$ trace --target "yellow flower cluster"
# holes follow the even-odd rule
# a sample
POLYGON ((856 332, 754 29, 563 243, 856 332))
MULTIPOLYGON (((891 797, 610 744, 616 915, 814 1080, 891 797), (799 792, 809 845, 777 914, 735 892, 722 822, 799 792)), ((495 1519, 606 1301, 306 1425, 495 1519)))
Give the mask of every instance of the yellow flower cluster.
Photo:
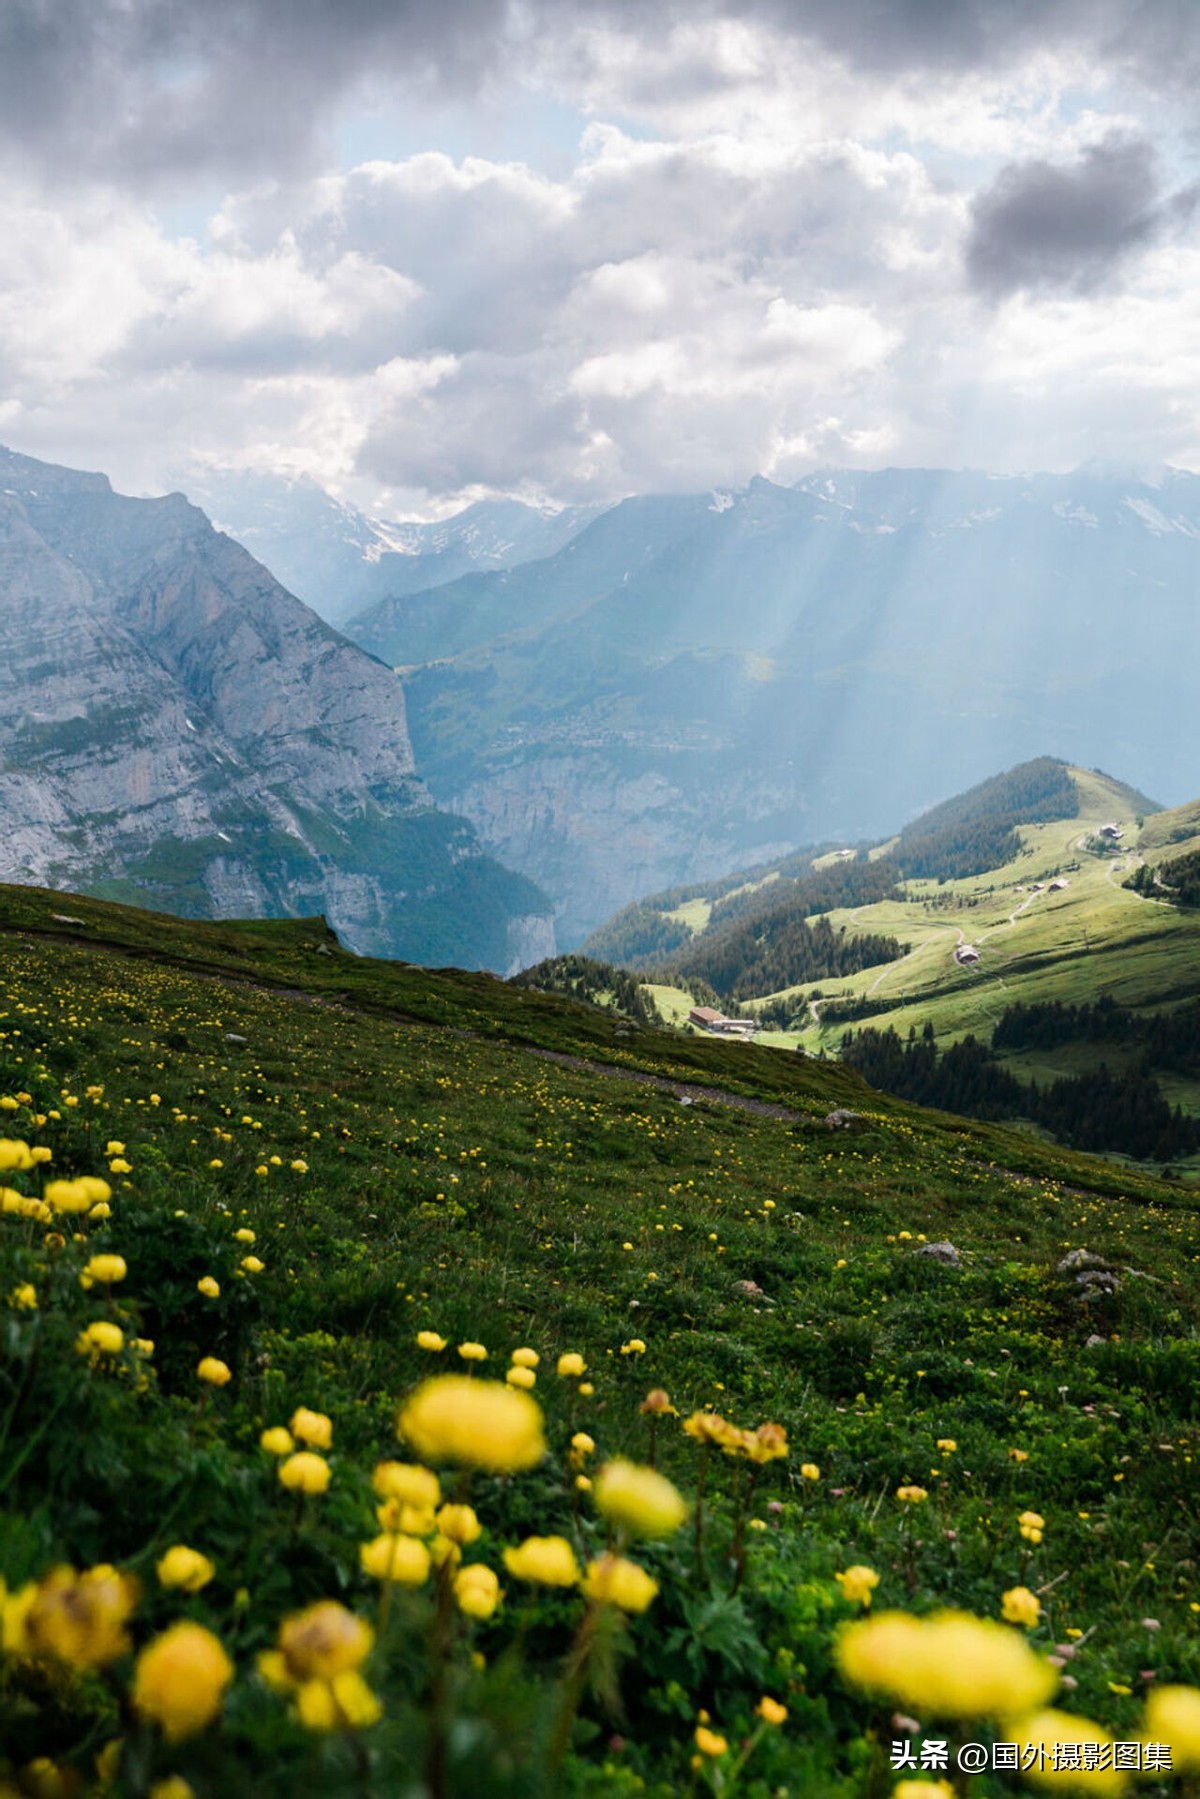
POLYGON ((477 1381, 465 1376, 444 1375, 423 1383, 400 1408, 396 1429, 427 1461, 457 1463, 498 1472, 518 1472, 536 1465, 545 1452, 541 1412, 534 1399, 499 1382, 477 1381))
POLYGON ((336 1601, 324 1600, 288 1617, 281 1624, 275 1649, 260 1653, 258 1663, 260 1674, 275 1691, 294 1696, 297 1714, 304 1727, 316 1731, 366 1728, 381 1717, 381 1706, 360 1671, 373 1645, 373 1633, 368 1625, 336 1601))
POLYGON ((854 1685, 883 1696, 919 1714, 942 1719, 975 1718, 1007 1718, 1040 1707, 1056 1689, 1059 1674, 1048 1660, 1034 1653, 1023 1638, 999 1623, 948 1610, 923 1619, 891 1611, 844 1626, 838 1636, 837 1659, 844 1675, 854 1685))

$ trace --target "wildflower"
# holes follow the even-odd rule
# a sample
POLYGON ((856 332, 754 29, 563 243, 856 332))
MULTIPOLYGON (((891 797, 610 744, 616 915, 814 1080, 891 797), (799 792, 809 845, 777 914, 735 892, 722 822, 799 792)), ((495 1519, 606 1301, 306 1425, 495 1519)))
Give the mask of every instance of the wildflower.
POLYGON ((260 1436, 260 1447, 272 1456, 283 1457, 290 1455, 296 1446, 289 1430, 281 1425, 265 1429, 260 1436))
POLYGON ((956 1799, 955 1790, 951 1783, 945 1780, 928 1781, 916 1780, 904 1780, 892 1788, 890 1799, 956 1799))
POLYGON ((529 1369, 536 1369, 540 1361, 539 1353, 528 1347, 520 1347, 512 1352, 511 1360, 513 1365, 529 1369))
POLYGON ((107 1285, 117 1284, 127 1277, 127 1264, 122 1256, 114 1254, 98 1254, 91 1257, 80 1274, 80 1283, 86 1290, 96 1283, 107 1285))
POLYGON ((1006 1622, 1032 1629, 1038 1622, 1041 1614, 1041 1605, 1035 1594, 1023 1586, 1018 1586, 1005 1592, 1002 1596, 1002 1617, 1006 1622))
POLYGON ((308 1165, 307 1161, 301 1158, 296 1158, 291 1161, 290 1166, 291 1170, 298 1173, 303 1174, 308 1172, 308 1165))
POLYGON ((682 1425, 684 1432, 701 1443, 716 1444, 728 1449, 741 1448, 743 1433, 716 1412, 694 1412, 682 1425))
POLYGON ((664 1389, 656 1388, 649 1392, 639 1408, 640 1414, 645 1415, 658 1416, 667 1414, 677 1415, 676 1410, 672 1405, 668 1394, 664 1389))
POLYGON ((595 1451, 595 1441, 587 1432, 579 1431, 574 1434, 571 1439, 571 1448, 575 1457, 582 1460, 595 1451))
POLYGON ((1153 1686, 1147 1697, 1141 1732, 1143 1738, 1170 1744, 1172 1752, 1172 1769, 1181 1772, 1194 1772, 1200 1769, 1200 1689, 1181 1685, 1153 1686))
POLYGON ((240 1266, 246 1272, 250 1274, 257 1274, 264 1271, 265 1265, 256 1255, 248 1255, 242 1259, 240 1266))
POLYGON ((643 1355, 646 1351, 646 1344, 641 1338, 633 1338, 621 1346, 621 1355, 643 1355))
POLYGON ((583 1581, 583 1588, 588 1598, 601 1603, 613 1603, 625 1612, 638 1613, 645 1611, 658 1593, 658 1583, 640 1566, 622 1557, 606 1554, 589 1563, 583 1581))
POLYGON ((168 1588, 178 1588, 189 1593, 196 1593, 211 1581, 215 1572, 214 1563, 200 1552, 180 1544, 169 1549, 156 1563, 156 1574, 161 1585, 168 1588))
POLYGON ((1127 1774, 1113 1766, 1112 1738, 1104 1728, 1087 1719, 1049 1708, 1018 1720, 1011 1728, 1006 1723, 1006 1734, 1020 1743, 1045 1752, 1043 1765, 1039 1767, 1040 1755, 1029 1767, 1027 1777, 1033 1784, 1050 1787, 1071 1787, 1090 1793, 1112 1795, 1122 1793, 1127 1783, 1127 1774), (1075 1770, 1054 1768, 1055 1750, 1061 1745, 1083 1746, 1095 1745, 1105 1752, 1090 1758, 1085 1772, 1076 1764, 1075 1770))
POLYGON ((277 1651, 287 1678, 299 1685, 310 1679, 331 1680, 341 1673, 358 1669, 365 1660, 373 1644, 373 1633, 368 1625, 335 1600, 323 1600, 287 1617, 280 1626, 277 1651))
POLYGON ((1028 1452, 1022 1449, 1013 1447, 1008 1449, 1007 1454, 1008 1458, 1016 1463, 1025 1463, 1029 1458, 1028 1452))
POLYGON ((443 1536, 462 1547, 472 1544, 482 1533, 482 1527, 473 1508, 469 1505, 448 1503, 441 1506, 436 1516, 437 1527, 443 1536))
POLYGON ((926 1501, 928 1496, 927 1490, 917 1485, 905 1485, 897 1489, 896 1498, 900 1501, 907 1504, 917 1504, 926 1501))
MULTIPOLYGON (((0 1171, 28 1171, 34 1164, 29 1145, 24 1140, 0 1138, 0 1171)), ((50 1183, 55 1185, 68 1183, 50 1183)))
POLYGON ((1019 1530, 1022 1538, 1036 1545, 1042 1541, 1045 1525, 1045 1519, 1034 1511, 1026 1511, 1021 1514, 1018 1521, 1019 1530))
POLYGON ((332 1422, 327 1415, 300 1406, 293 1415, 289 1427, 293 1436, 310 1448, 329 1451, 332 1444, 332 1422))
POLYGON ((427 1460, 458 1462, 500 1472, 515 1472, 535 1466, 545 1452, 540 1409, 532 1398, 500 1383, 476 1381, 464 1376, 446 1375, 424 1382, 401 1407, 396 1428, 427 1460))
POLYGON ((869 1609, 872 1602, 873 1589, 879 1584, 880 1577, 877 1572, 865 1565, 853 1565, 849 1569, 835 1574, 835 1578, 841 1589, 842 1596, 847 1602, 861 1604, 865 1609, 869 1609))
POLYGON ((386 1532, 360 1547, 360 1561, 364 1572, 373 1579, 418 1587, 427 1579, 431 1564, 430 1550, 413 1536, 386 1532))
POLYGON ((233 1664, 218 1640, 210 1631, 191 1621, 179 1621, 147 1646, 137 1658, 132 1691, 134 1705, 142 1715, 159 1722, 168 1741, 173 1743, 202 1731, 219 1713, 225 1691, 234 1676, 233 1664))
POLYGON ((21 1283, 12 1290, 7 1304, 12 1308, 16 1309, 37 1310, 38 1302, 36 1289, 31 1283, 21 1283))
POLYGON ((104 1150, 105 1156, 124 1155, 126 1150, 126 1143, 111 1138, 106 1144, 104 1150))
POLYGON ((507 1371, 505 1377, 506 1384, 517 1389, 528 1391, 536 1385, 536 1375, 532 1368, 519 1365, 512 1365, 507 1371))
MULTIPOLYGON (((785 1427, 773 1422, 763 1422, 754 1431, 744 1433, 742 1449, 748 1459, 761 1466, 772 1460, 784 1457, 789 1453, 785 1427)), ((810 1480, 819 1479, 820 1471, 815 1463, 802 1464, 801 1471, 803 1478, 810 1480)))
MULTIPOLYGON (((149 1790, 148 1799, 196 1799, 194 1788, 181 1775, 171 1775, 153 1783, 149 1790)), ((115 1739, 120 1749, 119 1739, 115 1739)))
POLYGON ((949 1454, 957 1452, 958 1447, 957 1440, 947 1437, 936 1439, 936 1447, 938 1451, 945 1454, 949 1454))
POLYGON ((725 1737, 710 1730, 705 1725, 698 1725, 695 1731, 694 1739, 701 1754, 714 1758, 726 1754, 728 1747, 728 1743, 725 1737))
POLYGON ((575 1586, 581 1577, 572 1545, 562 1536, 530 1537, 518 1546, 503 1549, 503 1560, 507 1571, 516 1578, 550 1586, 575 1586))
POLYGON ((241 1227, 234 1234, 234 1241, 248 1245, 252 1245, 256 1240, 256 1233, 248 1227, 241 1227))
POLYGON ((78 1353, 91 1356, 94 1360, 103 1355, 116 1355, 124 1345, 124 1335, 118 1326, 105 1321, 96 1321, 85 1328, 77 1338, 75 1346, 78 1353))
POLYGON ((565 1352, 559 1356, 556 1367, 557 1374, 561 1377, 580 1377, 586 1372, 586 1363, 583 1357, 576 1352, 565 1352))
POLYGON ((594 1497, 597 1508, 605 1518, 634 1534, 647 1537, 662 1537, 672 1534, 682 1523, 687 1514, 687 1504, 672 1483, 652 1469, 638 1466, 623 1459, 616 1459, 606 1464, 597 1477, 594 1486, 594 1497))
POLYGON ((439 1353, 447 1348, 447 1340, 431 1330, 422 1330, 417 1335, 415 1341, 419 1348, 432 1353, 439 1353))
POLYGON ((1057 1684, 1057 1673, 1046 1659, 1035 1654, 1024 1639, 998 1623, 947 1610, 922 1619, 894 1611, 845 1625, 839 1634, 836 1654, 843 1673, 853 1684, 884 1695, 917 1713, 945 1718, 1008 1717, 1044 1703, 1057 1684))
POLYGON ((215 1298, 220 1295, 220 1285, 212 1275, 206 1275, 197 1282, 197 1290, 206 1297, 215 1298))
POLYGON ((454 1592, 459 1608, 467 1615, 481 1620, 491 1617, 502 1596, 497 1575, 483 1564, 470 1564, 459 1569, 454 1578, 454 1592))
POLYGON ((132 1166, 125 1158, 117 1157, 110 1161, 109 1166, 110 1172, 119 1175, 125 1175, 132 1172, 132 1166))
POLYGON ((215 1356, 205 1356, 199 1364, 196 1371, 199 1379, 211 1385, 220 1387, 228 1383, 232 1377, 231 1371, 225 1362, 215 1356))
POLYGON ((326 1491, 330 1482, 331 1472, 329 1465, 320 1455, 310 1451, 299 1451, 286 1458, 279 1465, 278 1478, 285 1488, 308 1495, 319 1495, 326 1491))
MULTIPOLYGON (((66 1565, 55 1568, 40 1581, 24 1615, 23 1635, 30 1654, 48 1654, 82 1668, 103 1668, 127 1652, 131 1644, 125 1626, 137 1603, 138 1583, 105 1563, 81 1573, 66 1565)), ((9 1625, 6 1617, 5 1634, 7 1640, 9 1625)))
POLYGON ((468 1341, 458 1345, 458 1353, 461 1359, 470 1362, 482 1362, 488 1359, 488 1351, 484 1345, 472 1341, 468 1341))
MULTIPOLYGON (((96 1186, 105 1188, 104 1192, 93 1191, 92 1184, 85 1176, 75 1180, 57 1180, 46 1183, 43 1193, 44 1200, 53 1212, 76 1214, 86 1212, 95 1202, 111 1199, 111 1190, 103 1181, 96 1181, 96 1186)), ((0 1159, 0 1168, 5 1165, 0 1159)))
POLYGON ((437 1475, 430 1470, 415 1464, 406 1464, 395 1461, 383 1461, 376 1466, 372 1479, 373 1490, 380 1498, 396 1500, 407 1506, 432 1511, 440 1503, 440 1485, 437 1475))
POLYGON ((820 1469, 818 1465, 810 1462, 802 1463, 800 1471, 803 1478, 808 1481, 815 1482, 820 1479, 820 1469))
POLYGON ((382 1714, 382 1705, 359 1672, 351 1669, 329 1680, 316 1680, 304 1683, 298 1690, 296 1697, 297 1712, 301 1723, 307 1729, 320 1731, 367 1728, 377 1722, 382 1714))
POLYGON ((765 1722, 772 1725, 779 1726, 784 1723, 788 1715, 788 1711, 786 1707, 769 1696, 764 1695, 755 1709, 758 1716, 765 1722))

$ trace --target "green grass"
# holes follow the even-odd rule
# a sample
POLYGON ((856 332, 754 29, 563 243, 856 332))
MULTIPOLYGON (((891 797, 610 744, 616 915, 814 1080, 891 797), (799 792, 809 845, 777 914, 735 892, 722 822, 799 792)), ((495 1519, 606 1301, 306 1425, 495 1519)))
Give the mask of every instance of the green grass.
MULTIPOLYGON (((437 1792, 429 1776, 431 1600, 402 1591, 385 1617, 357 1547, 375 1533, 370 1469, 396 1454, 395 1403, 431 1366, 413 1340, 420 1329, 487 1344, 497 1374, 519 1343, 536 1349, 550 1457, 528 1476, 476 1475, 469 1493, 486 1530, 466 1556, 497 1569, 508 1594, 493 1620, 458 1620, 446 1701, 457 1710, 443 1792, 460 1794, 731 1792, 728 1774, 764 1692, 789 1706, 788 1723, 757 1740, 738 1793, 876 1797, 891 1789, 877 1706, 843 1682, 832 1661, 836 1624, 854 1613, 832 1577, 855 1562, 878 1570, 877 1608, 961 1605, 992 1618, 1014 1584, 1044 1589, 1039 1649, 1086 1631, 1067 1705, 1134 1736, 1144 1672, 1199 1682, 1200 1533, 1189 1495, 1200 1441, 1200 1277, 1193 1192, 1011 1132, 927 1113, 868 1092, 850 1071, 797 1056, 682 1037, 482 977, 357 960, 338 951, 320 921, 198 925, 37 889, 0 888, 1 1134, 48 1146, 51 1175, 105 1174, 119 1140, 132 1170, 113 1174, 112 1218, 55 1247, 40 1224, 0 1218, 0 1295, 31 1282, 39 1309, 0 1309, 0 1573, 12 1591, 59 1563, 115 1562, 142 1580, 134 1648, 183 1613, 220 1635, 238 1667, 221 1722, 173 1747, 123 1710, 129 1663, 99 1677, 11 1654, 0 1660, 0 1740, 13 1777, 40 1755, 90 1773, 97 1749, 119 1739, 118 1799, 141 1799, 169 1771, 185 1775, 199 1796, 437 1792), (645 1461, 651 1432, 639 1402, 663 1386, 680 1415, 711 1405, 743 1425, 784 1424, 791 1448, 747 1491, 745 1465, 716 1457, 708 1474, 703 1563, 695 1563, 692 1528, 632 1550, 661 1583, 651 1611, 603 1634, 564 1766, 544 1772, 563 1666, 583 1601, 508 1578, 500 1550, 532 1532, 566 1534, 584 1557, 602 1549, 605 1530, 564 1464, 572 1430, 595 1438, 595 1465, 617 1453, 645 1461), (333 1597, 380 1626, 368 1675, 386 1710, 372 1730, 311 1737, 253 1671, 285 1615, 333 1597), (299 1506, 280 1490, 257 1436, 303 1403, 333 1418, 330 1493, 299 1506), (84 1322, 107 1315, 156 1341, 148 1385, 131 1352, 107 1375, 72 1349, 84 1322), (192 1599, 159 1589, 153 1564, 175 1542, 212 1556, 217 1577, 192 1599), (1121 1291, 1086 1305, 1060 1257, 1084 1245, 1118 1270, 1121 1291), (124 1255, 130 1273, 111 1298, 79 1287, 78 1268, 97 1249, 124 1255), (695 1775, 693 1731, 702 1709, 734 1747, 695 1775), (563 1349, 584 1353, 596 1390, 582 1398, 552 1370, 563 1349), (953 1240, 963 1265, 946 1270, 917 1255, 920 1238, 953 1240), (194 1379, 202 1354, 228 1361, 230 1386, 210 1393, 194 1379), (1047 1517, 1044 1544, 1022 1543, 1015 1521, 1028 1508, 1047 1517), (254 1230, 263 1272, 244 1274, 235 1228, 254 1230), (930 1496, 911 1518, 893 1495, 914 1481, 930 1496), (738 1578, 737 1519, 748 1513, 746 1576, 738 1578), (823 1122, 834 1105, 861 1114, 845 1131, 823 1122)), ((657 1431, 658 1466, 695 1500, 698 1450, 668 1416, 657 1431)), ((36 1170, 2 1177, 27 1195, 42 1189, 36 1170)), ((971 1789, 982 1796, 1020 1790, 990 1775, 971 1789)))

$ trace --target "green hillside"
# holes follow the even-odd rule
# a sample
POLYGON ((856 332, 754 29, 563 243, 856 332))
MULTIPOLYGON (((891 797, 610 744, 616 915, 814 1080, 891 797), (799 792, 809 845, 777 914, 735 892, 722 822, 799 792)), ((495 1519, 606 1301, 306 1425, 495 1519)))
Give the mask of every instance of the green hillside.
MULTIPOLYGON (((1192 1195, 1138 1173, 871 1094, 848 1068, 641 1027, 615 1012, 469 975, 359 960, 341 952, 322 922, 198 925, 32 888, 0 888, 0 1578, 0 1792, 164 1799, 336 1795, 884 1795, 897 1710, 922 1718, 917 1738, 1045 1740, 1048 1722, 995 1720, 1048 1698, 1128 1740, 1169 1734, 1144 1694, 1199 1679, 1200 1537, 1190 1493, 1200 1432, 1200 1289, 1192 1195), (892 1611, 925 1618, 922 1656, 886 1650, 892 1611), (432 1518, 420 1456, 457 1507, 432 1518), (477 1371, 467 1391, 413 1386, 454 1369, 477 1371), (880 1617, 884 1637, 840 1636, 851 1620, 880 1617), (946 1605, 1001 1624, 934 1622, 946 1605)), ((1025 1791, 1021 1775, 993 1772, 970 1783, 983 1796, 1025 1791)), ((1182 1791, 1160 1772, 1142 1791, 1182 1791)))

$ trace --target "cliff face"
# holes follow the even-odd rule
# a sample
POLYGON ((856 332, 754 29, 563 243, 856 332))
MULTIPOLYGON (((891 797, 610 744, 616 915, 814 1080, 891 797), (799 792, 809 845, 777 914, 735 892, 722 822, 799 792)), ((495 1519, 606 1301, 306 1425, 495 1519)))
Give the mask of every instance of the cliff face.
POLYGON ((115 495, 104 476, 78 474, 0 450, 0 878, 82 889, 198 915, 324 913, 348 945, 363 952, 505 970, 552 940, 539 890, 482 854, 470 824, 437 811, 416 774, 400 686, 389 670, 351 645, 284 590, 262 566, 178 495, 146 502, 115 495))

